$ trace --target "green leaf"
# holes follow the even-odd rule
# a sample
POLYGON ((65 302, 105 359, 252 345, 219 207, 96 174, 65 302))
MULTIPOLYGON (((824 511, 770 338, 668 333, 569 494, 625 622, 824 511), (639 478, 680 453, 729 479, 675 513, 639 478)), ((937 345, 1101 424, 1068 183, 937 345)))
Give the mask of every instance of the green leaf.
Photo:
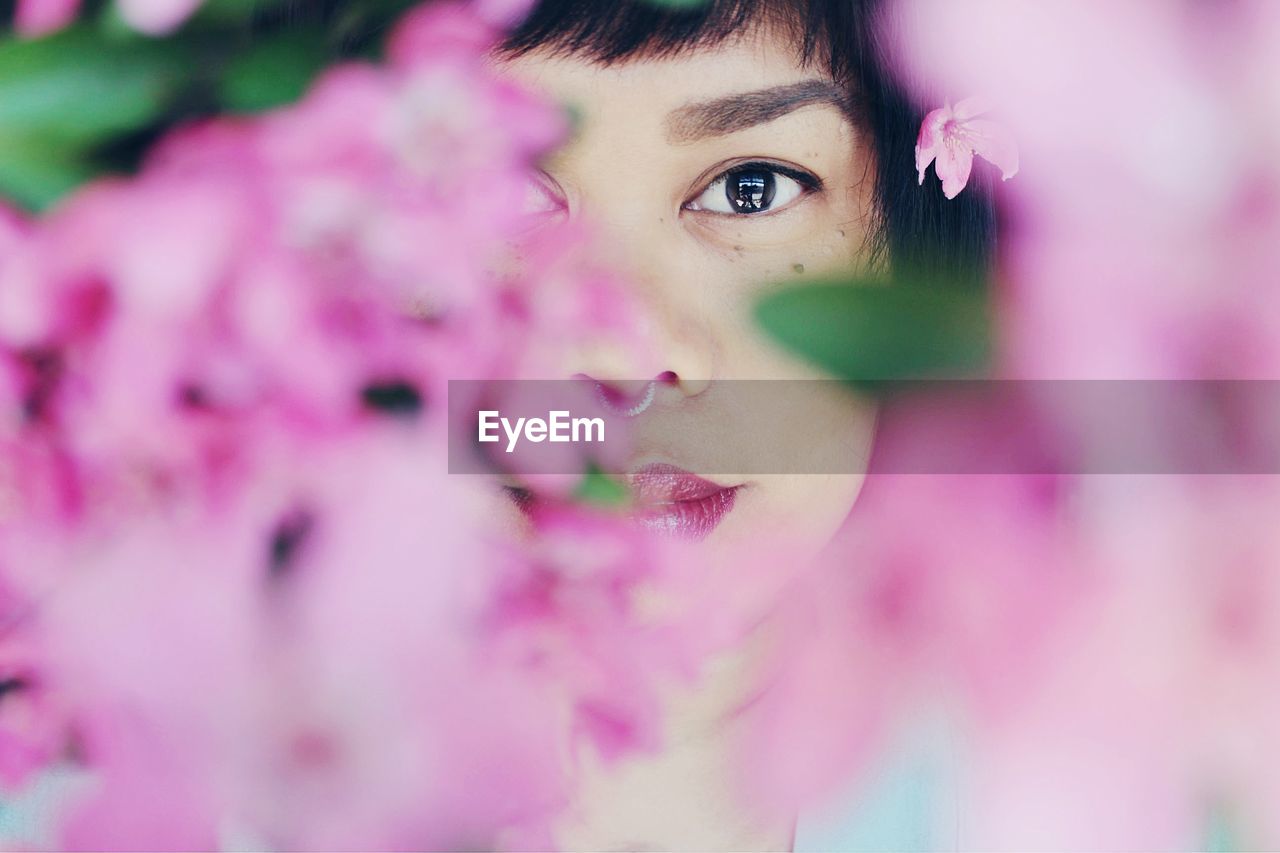
POLYGON ((974 377, 982 374, 989 360, 990 326, 985 293, 971 288, 878 283, 864 280, 846 280, 802 285, 769 295, 757 305, 757 319, 764 329, 782 344, 841 378, 853 382, 882 382, 887 380, 974 377))
POLYGON ((575 500, 596 506, 613 507, 624 505, 630 500, 629 492, 623 483, 606 475, 593 465, 573 494, 575 500))
POLYGON ((95 175, 97 170, 89 164, 79 148, 65 143, 54 144, 42 139, 0 132, 0 195, 35 213, 46 209, 66 194, 95 175))
POLYGON ((85 28, 74 28, 40 40, 0 40, 0 132, 17 133, 26 138, 44 138, 52 144, 90 143, 146 126, 159 116, 185 79, 176 48, 149 40, 107 41, 85 28))
POLYGON ((258 43, 248 52, 232 61, 222 79, 219 92, 222 105, 229 110, 243 112, 266 110, 294 102, 303 95, 310 83, 326 62, 327 54, 321 34, 304 32, 289 33, 273 40, 258 43))

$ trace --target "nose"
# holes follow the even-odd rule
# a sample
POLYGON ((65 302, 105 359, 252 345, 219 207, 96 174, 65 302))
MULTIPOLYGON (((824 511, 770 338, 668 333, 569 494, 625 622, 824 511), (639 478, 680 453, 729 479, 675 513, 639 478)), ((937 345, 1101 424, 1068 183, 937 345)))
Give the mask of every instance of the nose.
POLYGON ((624 399, 637 398, 648 393, 650 384, 667 396, 673 391, 684 396, 695 396, 703 392, 712 380, 711 343, 701 341, 694 330, 683 333, 651 315, 651 310, 643 300, 635 300, 636 310, 644 314, 635 325, 638 340, 625 342, 613 337, 591 341, 571 358, 569 373, 574 377, 591 379, 624 399))
MULTIPOLYGON (((663 398, 676 394, 690 398, 702 393, 712 381, 713 351, 710 335, 698 324, 665 314, 648 298, 632 299, 633 310, 639 314, 633 326, 637 340, 626 342, 615 336, 590 342, 573 359, 570 371, 573 376, 592 379, 629 406, 635 405, 635 400, 654 393, 655 388, 663 398)), ((624 283, 634 289, 640 285, 624 283)))
POLYGON ((597 255, 612 270, 630 298, 630 310, 635 313, 633 327, 637 337, 630 347, 618 339, 598 340, 580 353, 571 372, 594 380, 632 403, 649 393, 646 384, 658 389, 660 397, 682 396, 689 397, 701 394, 715 377, 717 349, 711 319, 689 298, 699 284, 682 264, 677 241, 657 227, 642 228, 635 221, 607 222, 595 217, 597 255))

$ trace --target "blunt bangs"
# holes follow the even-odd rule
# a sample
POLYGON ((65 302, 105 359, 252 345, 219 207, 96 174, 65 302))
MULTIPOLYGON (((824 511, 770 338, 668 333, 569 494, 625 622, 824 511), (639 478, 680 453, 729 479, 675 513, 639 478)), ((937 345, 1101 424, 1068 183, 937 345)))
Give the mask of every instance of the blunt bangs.
POLYGON ((543 0, 537 3, 529 17, 501 44, 501 50, 513 56, 540 49, 556 54, 582 56, 606 64, 636 59, 670 56, 688 51, 712 48, 753 25, 775 28, 791 37, 804 62, 823 66, 836 81, 849 82, 854 65, 850 55, 863 33, 859 25, 868 19, 868 0, 833 2, 826 0, 710 0, 690 6, 666 5, 650 0, 543 0))

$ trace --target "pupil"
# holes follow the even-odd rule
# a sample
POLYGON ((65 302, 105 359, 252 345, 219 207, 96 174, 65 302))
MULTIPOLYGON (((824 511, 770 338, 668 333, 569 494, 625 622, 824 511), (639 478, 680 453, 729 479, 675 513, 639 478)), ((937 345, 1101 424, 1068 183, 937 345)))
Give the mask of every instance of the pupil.
POLYGON ((726 183, 726 192, 729 202, 737 212, 746 213, 760 212, 769 208, 775 195, 776 186, 773 173, 765 171, 750 171, 734 174, 726 183))

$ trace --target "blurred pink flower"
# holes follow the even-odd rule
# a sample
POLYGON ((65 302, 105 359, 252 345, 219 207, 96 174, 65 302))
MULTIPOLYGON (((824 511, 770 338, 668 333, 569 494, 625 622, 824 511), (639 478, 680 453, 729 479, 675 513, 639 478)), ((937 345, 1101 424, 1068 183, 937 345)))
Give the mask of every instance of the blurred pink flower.
POLYGON ((1280 788, 1272 756, 1280 739, 1275 713, 1280 697, 1274 678, 1280 634, 1280 588, 1274 568, 1277 540, 1271 522, 1278 496, 1274 477, 1090 477, 1079 492, 1079 506, 1088 511, 1074 533, 1091 552, 1094 580, 1080 606, 1062 626, 1062 638, 1042 660, 1043 676, 1030 685, 1012 714, 969 726, 970 751, 965 772, 966 848, 1003 848, 1058 844, 1082 848, 1207 846, 1212 820, 1224 821, 1239 847, 1272 847, 1280 829, 1275 817, 1280 788))
MULTIPOLYGON (((1037 379, 1158 379, 1171 381, 1211 378, 1274 380, 1280 371, 1280 303, 1274 283, 1280 263, 1280 174, 1274 154, 1280 128, 1280 90, 1269 39, 1280 19, 1267 2, 1208 7, 1146 0, 1116 4, 990 0, 940 4, 898 2, 899 69, 923 97, 935 89, 985 92, 996 102, 1030 166, 1007 194, 1000 266, 994 284, 1001 375, 1037 379)), ((1274 580, 1277 543, 1267 521, 1277 506, 1273 477, 1095 476, 1076 479, 1061 535, 1069 537, 1072 569, 1087 580, 1037 653, 1034 678, 1014 677, 999 712, 969 717, 963 784, 964 847, 998 849, 1055 846, 1082 848, 1208 846, 1213 821, 1226 825, 1234 847, 1275 846, 1280 778, 1275 761, 1275 654, 1280 605, 1274 580)), ((1203 429, 1171 435, 1160 393, 1128 403, 1125 424, 1052 391, 1031 402, 1085 454, 1117 447, 1116 432, 1144 447, 1221 453, 1250 448, 1277 423, 1264 392, 1206 404, 1203 429)), ((1015 541, 1008 531, 988 540, 992 555, 1015 541)), ((1020 644, 1037 623, 1010 633, 1020 644)))
POLYGON ((1029 4, 1008 0, 972 0, 939 6, 903 0, 897 4, 898 65, 923 98, 936 88, 982 92, 1000 107, 1000 121, 1015 135, 1021 155, 1038 167, 1024 170, 1008 192, 1008 217, 1019 237, 1005 242, 1003 284, 995 295, 1008 320, 1001 324, 1002 356, 1010 373, 1029 378, 1272 378, 1280 367, 1276 330, 1280 306, 1268 274, 1280 261, 1272 235, 1280 228, 1280 182, 1274 159, 1277 108, 1265 39, 1270 3, 1204 8, 1146 0, 1109 6, 1058 0, 1029 4))
POLYGON ((165 35, 177 29, 201 4, 204 0, 117 0, 121 15, 128 24, 141 33, 153 36, 165 35))
MULTIPOLYGON (((179 27, 201 4, 204 0, 118 0, 121 17, 135 30, 151 36, 166 35, 179 27)), ((80 10, 81 0, 18 0, 15 22, 15 27, 20 34, 29 37, 36 37, 56 31, 70 24, 80 10)))
POLYGON ((1001 169, 1003 181, 1014 177, 1018 170, 1018 150, 1010 132, 995 120, 980 118, 988 110, 980 99, 968 98, 952 106, 948 105, 930 112, 922 123, 916 148, 916 164, 920 184, 924 183, 926 169, 932 162, 942 183, 944 195, 949 199, 955 198, 967 185, 975 156, 981 156, 1001 169))
POLYGON ((60 752, 67 747, 65 721, 45 681, 43 649, 34 634, 29 602, 0 587, 0 792, 9 793, 19 789, 35 773, 59 758, 60 752))
MULTIPOLYGON (((445 475, 448 378, 545 375, 585 341, 641 342, 616 281, 585 262, 579 231, 550 229, 530 239, 520 207, 531 164, 567 130, 566 116, 485 70, 483 41, 455 36, 488 30, 460 7, 419 15, 396 37, 391 66, 353 64, 329 70, 298 104, 260 118, 204 121, 173 134, 153 150, 139 177, 94 183, 33 224, 0 212, 0 584, 41 602, 20 642, 0 613, 0 776, 11 785, 62 761, 93 777, 56 829, 66 848, 213 849, 232 836, 277 849, 455 849, 544 840, 576 782, 573 755, 587 748, 614 759, 656 746, 661 736, 659 683, 691 673, 708 645, 689 609, 649 620, 635 603, 640 586, 677 582, 625 518, 546 500, 532 537, 509 541, 494 517, 519 530, 518 514, 490 481, 445 475)), ((175 6, 133 6, 138 26, 172 27, 175 6)))
POLYGON ((14 26, 18 33, 27 37, 36 37, 56 31, 70 24, 80 9, 80 0, 18 0, 15 13, 14 26))
POLYGON ((745 786, 759 802, 784 808, 816 802, 862 776, 903 722, 939 706, 957 710, 961 717, 998 724, 1018 712, 1060 639, 1062 626, 1091 585, 1090 566, 1079 562, 1063 517, 1064 500, 1044 478, 1009 475, 878 474, 870 476, 851 522, 825 558, 779 597, 779 607, 764 631, 775 647, 764 683, 769 686, 748 714, 751 735, 743 752, 745 786), (913 535, 922 517, 929 519, 930 536, 913 535))
POLYGON ((27 233, 29 226, 25 219, 16 211, 0 202, 0 264, 4 263, 5 259, 17 246, 27 233))
POLYGON ((387 46, 386 53, 391 63, 397 67, 407 69, 433 63, 444 58, 472 63, 482 62, 501 35, 499 28, 475 13, 474 4, 466 5, 456 0, 423 4, 403 16, 387 46))

